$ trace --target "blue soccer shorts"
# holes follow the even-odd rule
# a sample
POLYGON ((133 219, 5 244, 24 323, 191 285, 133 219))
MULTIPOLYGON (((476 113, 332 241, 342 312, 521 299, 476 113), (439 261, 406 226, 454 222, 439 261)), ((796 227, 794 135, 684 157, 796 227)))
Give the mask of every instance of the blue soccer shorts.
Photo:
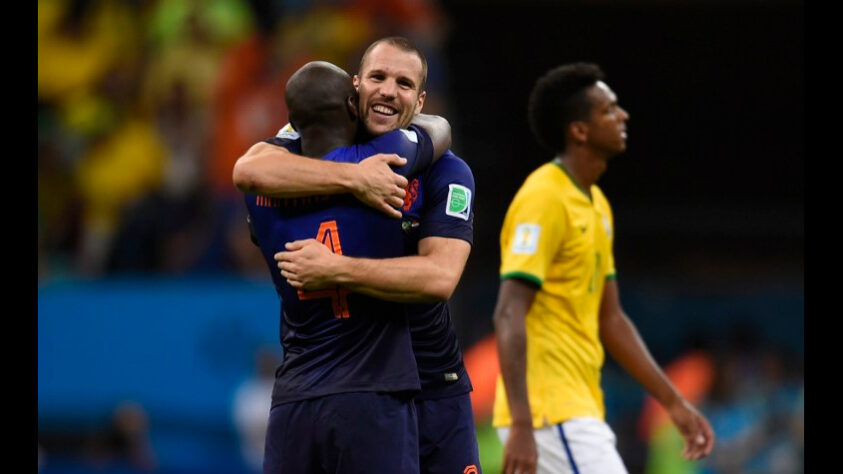
POLYGON ((415 401, 419 427, 420 470, 424 474, 446 473, 451 474, 477 474, 481 472, 474 420, 469 392, 461 395, 438 399, 426 400, 415 401))
POLYGON ((356 392, 332 395, 278 405, 271 410, 266 437, 263 468, 264 474, 341 473, 419 473, 419 459, 417 422, 414 404, 410 395, 370 392, 356 392))

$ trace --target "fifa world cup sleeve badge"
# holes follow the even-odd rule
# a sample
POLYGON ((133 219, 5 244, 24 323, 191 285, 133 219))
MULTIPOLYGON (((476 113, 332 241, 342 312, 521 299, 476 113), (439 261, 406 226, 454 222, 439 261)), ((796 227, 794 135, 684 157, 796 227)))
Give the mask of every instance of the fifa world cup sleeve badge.
POLYGON ((455 217, 468 221, 470 214, 471 196, 472 198, 471 190, 464 186, 457 184, 449 184, 449 191, 446 206, 446 214, 455 217))
POLYGON ((536 253, 538 246, 538 244, 541 228, 538 224, 524 223, 516 226, 515 232, 513 237, 512 252, 514 254, 521 254, 532 255, 536 253))

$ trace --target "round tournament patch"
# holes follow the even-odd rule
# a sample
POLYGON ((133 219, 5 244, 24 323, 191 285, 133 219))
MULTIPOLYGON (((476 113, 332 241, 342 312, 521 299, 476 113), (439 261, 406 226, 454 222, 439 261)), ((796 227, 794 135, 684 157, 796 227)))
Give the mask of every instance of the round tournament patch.
POLYGON ((446 214, 455 217, 468 221, 470 214, 471 194, 471 190, 464 186, 457 184, 449 184, 449 191, 446 206, 446 214))

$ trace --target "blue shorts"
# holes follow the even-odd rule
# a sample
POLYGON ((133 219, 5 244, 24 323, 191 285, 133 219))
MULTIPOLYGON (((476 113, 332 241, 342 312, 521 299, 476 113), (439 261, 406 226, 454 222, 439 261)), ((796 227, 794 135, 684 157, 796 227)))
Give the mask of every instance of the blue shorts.
POLYGON ((374 472, 419 473, 418 431, 414 405, 409 395, 369 392, 356 392, 333 395, 278 405, 271 410, 266 437, 263 470, 264 474, 341 473, 370 473, 374 472))
POLYGON ((469 392, 461 395, 438 399, 415 401, 418 419, 420 463, 421 472, 425 474, 441 473, 458 474, 477 474, 481 472, 476 434, 471 402, 469 392))

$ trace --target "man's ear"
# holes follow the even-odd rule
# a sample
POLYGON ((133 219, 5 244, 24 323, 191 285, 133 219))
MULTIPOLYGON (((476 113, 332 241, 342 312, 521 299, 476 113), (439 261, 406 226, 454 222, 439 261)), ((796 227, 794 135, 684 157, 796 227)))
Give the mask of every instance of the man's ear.
POLYGON ((416 106, 413 114, 417 114, 421 113, 424 103, 426 96, 426 91, 422 91, 419 95, 416 106))
POLYGON ((358 107, 358 98, 357 94, 352 94, 347 97, 346 105, 347 105, 348 112, 353 121, 357 120, 359 116, 358 107))
POLYGON ((589 128, 587 123, 583 121, 574 121, 569 124, 568 129, 568 133, 573 139, 575 143, 580 144, 584 144, 587 140, 589 128))
POLYGON ((359 87, 360 81, 359 76, 355 74, 352 78, 353 87, 359 92, 359 87))

